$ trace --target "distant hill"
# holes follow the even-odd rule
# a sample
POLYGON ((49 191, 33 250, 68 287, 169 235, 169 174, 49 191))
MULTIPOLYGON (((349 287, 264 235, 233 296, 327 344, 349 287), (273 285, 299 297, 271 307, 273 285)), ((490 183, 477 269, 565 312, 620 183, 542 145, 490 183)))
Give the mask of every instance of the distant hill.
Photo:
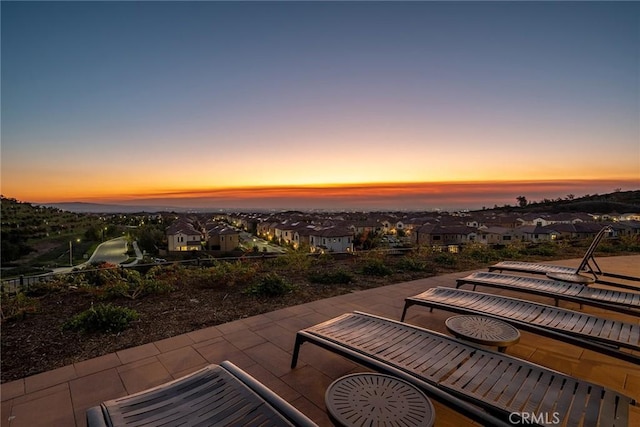
POLYGON ((522 201, 521 206, 509 206, 497 207, 493 209, 498 211, 527 212, 535 213, 542 212, 549 213, 580 212, 606 214, 617 213, 633 213, 640 212, 640 190, 622 191, 599 195, 587 195, 577 198, 573 198, 569 197, 565 199, 545 200, 537 202, 528 202, 524 205, 525 200, 522 201))
POLYGON ((129 205, 107 204, 103 204, 79 202, 66 202, 64 203, 46 203, 39 205, 41 206, 50 207, 62 210, 77 213, 134 213, 145 212, 149 213, 160 212, 182 212, 190 210, 186 208, 163 206, 151 206, 129 205))
MULTIPOLYGON (((640 212, 640 189, 631 191, 619 191, 607 194, 586 195, 581 197, 568 196, 564 199, 545 199, 541 201, 531 201, 521 200, 520 206, 514 205, 496 206, 492 209, 482 209, 486 211, 529 212, 535 213, 542 212, 552 213, 573 212, 598 213, 602 214, 640 212)), ((175 206, 149 206, 133 204, 105 204, 78 202, 68 202, 66 203, 30 203, 36 206, 48 207, 75 213, 94 213, 98 214, 129 213, 179 212, 208 211, 202 208, 198 209, 175 206)), ((218 211, 218 209, 211 209, 209 212, 218 211)), ((227 211, 235 211, 232 209, 223 209, 227 211)), ((243 211, 247 209, 238 209, 243 211)))
POLYGON ((14 199, 2 197, 0 207, 1 222, 0 226, 1 248, 0 256, 3 266, 10 263, 28 256, 36 257, 51 251, 56 252, 56 259, 50 261, 55 262, 59 259, 68 260, 68 255, 64 255, 69 246, 71 241, 75 242, 75 253, 81 256, 93 242, 98 241, 110 234, 104 229, 107 225, 98 216, 62 210, 55 207, 46 207, 18 201, 14 199))

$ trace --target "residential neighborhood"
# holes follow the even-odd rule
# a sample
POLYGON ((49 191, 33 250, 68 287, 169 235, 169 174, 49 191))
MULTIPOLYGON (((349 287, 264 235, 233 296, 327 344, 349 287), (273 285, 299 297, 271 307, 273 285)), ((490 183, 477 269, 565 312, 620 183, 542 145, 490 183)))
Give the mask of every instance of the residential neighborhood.
POLYGON ((165 230, 169 252, 201 251, 230 252, 236 250, 255 250, 250 239, 241 237, 250 235, 281 247, 313 253, 344 253, 375 248, 388 248, 426 246, 456 253, 462 245, 473 243, 489 245, 504 245, 516 242, 540 243, 549 241, 593 238, 604 225, 610 225, 614 231, 610 237, 640 236, 640 213, 597 215, 587 213, 521 214, 491 211, 410 213, 394 212, 370 212, 313 213, 296 211, 274 213, 228 213, 212 215, 196 214, 176 216, 174 222, 165 230))

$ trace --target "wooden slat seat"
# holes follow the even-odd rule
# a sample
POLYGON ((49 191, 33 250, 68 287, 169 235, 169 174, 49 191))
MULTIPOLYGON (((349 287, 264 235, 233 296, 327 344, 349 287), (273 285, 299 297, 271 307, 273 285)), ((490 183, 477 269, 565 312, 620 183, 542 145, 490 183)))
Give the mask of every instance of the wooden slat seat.
POLYGON ((194 373, 162 385, 128 396, 104 402, 99 406, 92 407, 87 412, 87 427, 148 426, 317 426, 313 422, 292 406, 245 372, 226 360, 218 365, 210 365, 194 373))
POLYGON ((399 377, 417 386, 434 398, 484 425, 501 426, 519 423, 518 414, 545 414, 558 417, 558 425, 571 426, 627 426, 629 405, 634 403, 633 399, 608 388, 563 374, 505 354, 479 348, 443 334, 393 320, 354 311, 297 332, 291 368, 296 366, 301 344, 309 342, 341 355, 370 368, 399 377))
POLYGON ((599 231, 586 251, 578 267, 561 266, 550 264, 516 261, 503 261, 489 267, 490 272, 497 271, 501 272, 506 271, 525 273, 546 275, 552 278, 575 283, 584 284, 597 283, 634 290, 640 290, 640 277, 617 274, 617 273, 603 271, 598 264, 594 255, 596 248, 605 235, 613 230, 610 226, 605 226, 599 231), (618 279, 615 283, 607 278, 618 279))
POLYGON ((635 363, 640 365, 640 357, 637 353, 622 351, 621 348, 640 351, 640 324, 636 322, 624 322, 566 309, 519 299, 472 291, 442 287, 437 287, 412 297, 406 298, 402 317, 404 321, 408 308, 413 305, 418 305, 443 309, 457 313, 487 315, 507 322, 518 328, 531 331, 635 363))
POLYGON ((463 278, 457 279, 457 289, 466 284, 473 284, 473 291, 478 286, 484 286, 517 291, 553 298, 557 306, 559 300, 563 300, 592 306, 632 315, 640 316, 640 293, 629 292, 591 287, 579 284, 539 278, 528 276, 519 276, 486 272, 475 272, 463 278))

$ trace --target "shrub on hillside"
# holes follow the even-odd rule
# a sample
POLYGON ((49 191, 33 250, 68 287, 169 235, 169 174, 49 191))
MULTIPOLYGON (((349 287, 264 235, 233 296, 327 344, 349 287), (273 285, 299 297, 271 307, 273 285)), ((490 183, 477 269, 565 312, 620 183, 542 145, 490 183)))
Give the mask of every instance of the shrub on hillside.
POLYGON ((19 292, 15 295, 9 295, 3 292, 1 296, 1 308, 0 312, 2 321, 6 320, 23 319, 25 318, 27 314, 36 313, 39 309, 39 300, 28 296, 25 293, 19 292))
POLYGON ((421 257, 417 254, 411 254, 401 258, 398 262, 398 268, 403 271, 435 273, 436 271, 435 267, 432 263, 427 261, 425 258, 421 257))
POLYGON ((486 245, 478 243, 471 243, 463 247, 462 255, 474 261, 482 263, 488 263, 497 261, 501 259, 498 255, 497 251, 493 249, 486 245))
POLYGON ((238 261, 231 262, 219 261, 212 267, 204 269, 199 268, 189 269, 187 273, 188 280, 198 287, 214 289, 223 289, 229 287, 243 287, 249 284, 254 279, 257 269, 255 264, 238 261))
POLYGON ((130 322, 138 319, 138 313, 134 310, 109 304, 99 304, 78 314, 73 317, 63 325, 63 329, 81 330, 87 332, 105 332, 109 333, 122 331, 128 327, 130 322))
POLYGON ((295 251, 293 252, 289 252, 266 261, 267 268, 273 268, 286 269, 293 272, 304 272, 308 270, 313 263, 313 259, 308 255, 310 254, 300 251, 295 251))
POLYGON ((528 247, 525 251, 526 255, 545 256, 554 256, 561 252, 560 251, 562 243, 552 242, 544 242, 528 247))
POLYGON ((440 252, 433 255, 433 261, 438 265, 449 267, 455 267, 458 262, 458 256, 455 254, 447 252, 440 252))
POLYGON ((345 284, 353 282, 354 278, 349 272, 341 269, 333 271, 315 271, 310 273, 309 278, 310 282, 318 284, 345 284))
POLYGON ((366 275, 375 276, 387 276, 393 273, 392 269, 388 266, 385 263, 382 259, 371 258, 364 261, 362 269, 362 274, 366 275))
POLYGON ((262 277, 256 285, 252 286, 248 289, 248 293, 253 295, 271 297, 282 296, 294 290, 295 287, 276 273, 269 273, 262 277))

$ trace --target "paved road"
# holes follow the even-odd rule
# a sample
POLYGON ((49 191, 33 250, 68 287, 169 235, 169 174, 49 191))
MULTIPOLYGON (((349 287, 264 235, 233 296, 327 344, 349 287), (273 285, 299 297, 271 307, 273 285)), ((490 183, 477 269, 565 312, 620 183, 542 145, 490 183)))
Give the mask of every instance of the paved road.
POLYGON ((115 239, 109 240, 99 245, 90 258, 88 262, 93 263, 106 262, 118 265, 128 259, 127 250, 127 239, 124 237, 120 237, 115 239))
POLYGON ((241 242, 250 250, 255 246, 257 246, 260 253, 264 252, 279 253, 284 253, 287 251, 280 246, 274 245, 262 239, 252 235, 246 232, 240 232, 240 238, 241 242))
MULTIPOLYGON (((92 263, 107 262, 118 265, 129 259, 127 252, 127 240, 124 236, 103 243, 98 246, 90 258, 87 262, 69 267, 54 268, 51 272, 36 276, 32 276, 26 280, 39 278, 37 277, 45 277, 54 274, 60 274, 69 273, 76 269, 80 269, 85 267, 92 263)), ((4 290, 12 292, 17 290, 21 281, 20 277, 14 279, 2 280, 4 290)), ((126 265, 128 266, 134 265, 143 258, 143 254, 138 247, 137 242, 133 242, 133 246, 136 253, 136 260, 126 265)))
POLYGON ((76 268, 83 268, 92 263, 106 262, 118 265, 128 259, 127 250, 127 239, 124 237, 121 237, 104 242, 98 246, 87 262, 71 267, 65 267, 53 269, 53 273, 67 273, 76 268))

